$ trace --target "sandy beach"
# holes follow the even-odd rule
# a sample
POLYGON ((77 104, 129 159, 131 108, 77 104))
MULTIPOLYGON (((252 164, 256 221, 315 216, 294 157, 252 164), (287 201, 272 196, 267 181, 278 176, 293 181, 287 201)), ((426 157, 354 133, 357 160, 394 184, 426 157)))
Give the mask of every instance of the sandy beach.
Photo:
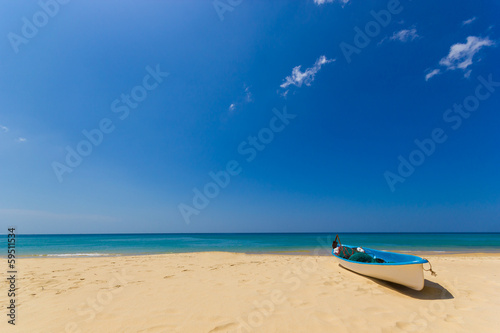
POLYGON ((1 332, 269 332, 496 332, 500 324, 500 254, 464 254, 427 256, 439 276, 433 277, 427 271, 424 290, 419 292, 355 274, 340 267, 329 256, 266 255, 213 252, 198 253, 86 258, 45 258, 21 259, 18 263, 17 318, 15 327, 7 323, 6 311, 8 282, 3 278, 0 300, 4 314, 0 327, 1 332))

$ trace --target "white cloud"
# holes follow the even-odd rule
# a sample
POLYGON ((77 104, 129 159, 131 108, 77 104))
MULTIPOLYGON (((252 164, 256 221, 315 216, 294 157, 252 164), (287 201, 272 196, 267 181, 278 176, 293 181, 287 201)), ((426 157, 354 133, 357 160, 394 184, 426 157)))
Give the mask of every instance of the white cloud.
POLYGON ((412 41, 421 36, 419 36, 415 27, 411 27, 410 29, 404 29, 394 33, 389 39, 395 41, 405 42, 412 41))
POLYGON ((250 91, 248 86, 246 87, 245 88, 245 96, 244 101, 248 103, 253 102, 253 100, 252 93, 250 91))
MULTIPOLYGON (((471 74, 471 70, 466 71, 467 67, 473 64, 473 58, 483 47, 494 46, 497 44, 487 37, 483 38, 474 36, 469 36, 466 43, 457 43, 451 46, 448 55, 444 57, 439 61, 439 65, 443 66, 447 70, 463 69, 464 73, 464 77, 468 78, 471 74)), ((426 81, 436 75, 441 73, 441 69, 435 69, 425 75, 426 81)))
POLYGON ((427 81, 434 76, 439 74, 441 73, 440 69, 435 69, 426 74, 425 79, 427 81))
POLYGON ((22 143, 27 141, 27 139, 23 137, 19 137, 16 141, 22 143))
MULTIPOLYGON (((291 75, 286 77, 284 81, 280 86, 281 88, 285 89, 292 85, 296 85, 294 86, 300 87, 304 84, 309 87, 314 80, 315 75, 321 68, 325 64, 335 61, 335 59, 328 59, 323 55, 317 59, 315 63, 312 67, 308 68, 302 73, 300 69, 301 67, 300 65, 293 68, 291 75)), ((287 91, 283 94, 286 96, 287 91)))
POLYGON ((472 18, 465 20, 462 22, 462 26, 470 24, 476 20, 476 17, 472 17, 472 18))
POLYGON ((340 3, 344 6, 346 4, 350 2, 350 0, 314 0, 314 3, 318 5, 322 5, 326 3, 331 3, 336 2, 340 3))
POLYGON ((487 37, 485 38, 469 36, 466 43, 462 44, 458 43, 451 46, 450 50, 448 55, 440 60, 439 64, 449 69, 453 70, 459 68, 464 70, 473 63, 473 58, 476 53, 480 51, 480 49, 487 46, 492 46, 496 44, 487 37))
POLYGON ((228 108, 228 111, 232 112, 233 111, 239 106, 243 105, 244 104, 253 102, 253 96, 251 92, 249 87, 245 84, 244 85, 244 92, 243 96, 238 97, 236 101, 230 104, 228 108))
POLYGON ((5 133, 9 131, 9 128, 5 127, 7 126, 0 125, 0 131, 4 132, 5 133))

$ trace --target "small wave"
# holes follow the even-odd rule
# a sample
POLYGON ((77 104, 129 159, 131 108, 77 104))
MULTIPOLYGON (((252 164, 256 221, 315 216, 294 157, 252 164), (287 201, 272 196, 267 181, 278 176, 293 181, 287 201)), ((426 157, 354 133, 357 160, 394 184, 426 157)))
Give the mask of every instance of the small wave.
POLYGON ((92 257, 103 256, 107 256, 110 254, 98 253, 70 253, 66 254, 51 254, 41 255, 39 256, 56 257, 92 257))

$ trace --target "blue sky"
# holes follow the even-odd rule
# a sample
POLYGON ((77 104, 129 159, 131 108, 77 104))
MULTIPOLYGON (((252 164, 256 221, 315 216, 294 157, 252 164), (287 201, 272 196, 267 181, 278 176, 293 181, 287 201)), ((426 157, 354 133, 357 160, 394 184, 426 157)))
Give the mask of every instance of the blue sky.
POLYGON ((500 213, 500 95, 499 4, 494 1, 314 1, 116 1, 96 2, 43 0, 27 2, 4 1, 0 5, 0 184, 0 221, 4 227, 15 225, 20 233, 191 232, 499 231, 500 213), (82 133, 94 133, 94 144, 82 133), (222 176, 217 185, 209 173, 222 176))

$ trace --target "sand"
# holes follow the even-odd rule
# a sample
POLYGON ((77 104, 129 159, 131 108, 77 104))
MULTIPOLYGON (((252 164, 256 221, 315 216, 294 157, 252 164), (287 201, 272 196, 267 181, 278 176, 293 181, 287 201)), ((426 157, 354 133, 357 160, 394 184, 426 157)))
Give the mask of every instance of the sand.
POLYGON ((0 297, 2 310, 0 332, 261 332, 500 332, 500 254, 449 255, 427 256, 439 276, 433 277, 426 271, 425 289, 420 292, 361 276, 341 268, 329 256, 268 255, 207 252, 198 253, 89 258, 46 258, 20 259, 18 266, 18 288, 16 326, 8 325, 6 313, 8 281, 2 278, 0 297))

